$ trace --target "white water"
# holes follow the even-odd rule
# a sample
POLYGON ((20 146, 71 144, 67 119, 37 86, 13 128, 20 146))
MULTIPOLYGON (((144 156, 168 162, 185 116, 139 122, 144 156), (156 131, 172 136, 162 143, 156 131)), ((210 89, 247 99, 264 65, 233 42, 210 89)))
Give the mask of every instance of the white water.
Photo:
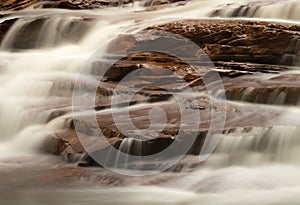
MULTIPOLYGON (((168 21, 172 19, 206 17, 219 4, 247 1, 229 0, 224 1, 214 0, 195 0, 185 6, 149 12, 142 12, 142 8, 138 4, 134 7, 109 9, 100 12, 96 11, 70 11, 48 10, 41 12, 37 10, 22 11, 15 16, 23 16, 25 20, 20 20, 16 22, 7 35, 1 45, 0 58, 0 154, 10 157, 37 153, 44 139, 59 129, 63 120, 61 118, 48 122, 48 116, 58 107, 69 112, 71 108, 71 88, 82 66, 100 46, 115 38, 120 33, 133 32, 154 23, 168 21), (81 16, 97 16, 97 20, 90 31, 77 42, 62 41, 59 33, 64 33, 72 20, 81 16), (36 47, 29 46, 25 49, 13 52, 16 39, 21 31, 25 29, 28 23, 43 15, 50 16, 42 26, 36 40, 36 47), (133 10, 141 10, 135 14, 133 10)), ((26 195, 28 204, 54 204, 63 201, 67 204, 202 204, 252 204, 282 204, 291 205, 300 203, 300 148, 299 127, 279 127, 267 129, 253 129, 251 133, 239 130, 229 134, 223 140, 213 155, 204 165, 200 165, 191 172, 183 172, 172 181, 164 184, 164 188, 152 187, 133 187, 103 190, 79 190, 57 191, 53 190, 41 191, 23 191, 15 193, 6 194, 7 198, 1 198, 2 204, 21 203, 26 195)), ((299 20, 296 12, 287 17, 283 15, 289 11, 290 5, 273 12, 262 11, 258 17, 266 17, 299 20)), ((295 112, 289 112, 284 119, 292 119, 295 112)), ((270 7, 270 11, 275 8, 270 7)))
MULTIPOLYGON (((32 126, 36 128, 37 125, 41 126, 40 129, 45 129, 51 132, 55 131, 55 128, 47 126, 47 119, 52 110, 57 106, 57 102, 64 102, 65 109, 70 109, 71 104, 70 93, 65 97, 60 88, 55 90, 51 88, 59 86, 59 82, 65 88, 66 82, 74 83, 80 70, 85 62, 89 59, 96 50, 104 44, 115 38, 118 34, 135 31, 137 29, 141 29, 156 22, 167 21, 178 18, 205 17, 214 6, 218 5, 219 1, 194 1, 183 7, 176 7, 150 12, 131 13, 134 10, 140 10, 144 9, 137 4, 133 7, 102 10, 100 16, 97 11, 75 11, 46 10, 42 12, 38 10, 25 10, 15 14, 15 16, 23 16, 11 28, 3 40, 1 45, 0 56, 0 69, 1 73, 0 78, 0 126, 1 134, 0 141, 13 141, 25 130, 32 126), (81 40, 73 44, 60 38, 62 34, 67 33, 71 22, 80 19, 80 16, 95 16, 100 19, 92 23, 93 27, 87 34, 79 38, 77 33, 71 34, 81 40), (17 49, 15 43, 18 39, 27 37, 19 34, 30 34, 27 27, 38 18, 46 18, 39 26, 37 36, 31 37, 27 42, 27 46, 23 41, 23 48, 17 52, 10 52, 10 50, 17 49), (119 14, 114 14, 117 10, 119 14), (114 13, 113 18, 110 13, 114 13), (138 20, 136 24, 134 20, 138 20)), ((38 140, 38 144, 43 140, 38 140)))
MULTIPOLYGON (((233 14, 238 17, 252 17, 261 18, 278 19, 282 19, 298 21, 300 20, 300 15, 299 11, 300 7, 300 1, 298 0, 284 0, 274 1, 270 0, 270 1, 261 2, 249 7, 245 6, 245 2, 236 2, 232 5, 225 9, 221 9, 221 11, 218 16, 225 17, 229 17, 233 16, 233 14), (238 7, 243 6, 238 12, 235 12, 238 7)), ((247 5, 248 1, 246 4, 247 5)))

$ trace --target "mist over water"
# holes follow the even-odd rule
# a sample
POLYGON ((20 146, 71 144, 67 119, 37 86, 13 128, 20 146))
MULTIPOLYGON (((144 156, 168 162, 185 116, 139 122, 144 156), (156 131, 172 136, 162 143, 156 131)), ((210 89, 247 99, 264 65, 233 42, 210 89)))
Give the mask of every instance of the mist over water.
MULTIPOLYGON (((22 17, 14 23, 1 44, 0 59, 0 161, 10 159, 13 164, 18 164, 19 157, 30 155, 36 157, 40 155, 42 144, 47 137, 53 134, 63 126, 64 116, 56 119, 51 119, 51 115, 57 108, 57 104, 62 105, 58 108, 65 111, 66 115, 70 115, 72 103, 72 88, 83 65, 97 49, 112 40, 119 34, 135 32, 153 24, 181 18, 208 18, 211 12, 221 4, 250 2, 245 0, 227 0, 222 2, 215 0, 195 0, 184 6, 144 12, 142 7, 139 3, 123 8, 88 11, 78 11, 48 10, 44 13, 38 10, 23 10, 18 14, 22 17), (72 23, 86 17, 94 17, 83 32, 74 32, 81 28, 72 25, 72 23), (33 29, 37 30, 33 38, 30 33, 33 29)), ((136 185, 123 188, 103 189, 99 188, 87 189, 67 188, 63 190, 57 190, 50 188, 43 190, 32 189, 3 192, 4 196, 0 200, 0 204, 54 204, 63 201, 67 204, 177 204, 233 205, 238 204, 288 205, 300 204, 300 137, 300 128, 295 126, 275 126, 267 128, 237 129, 225 134, 213 155, 204 163, 197 163, 194 169, 177 173, 175 178, 170 182, 163 184, 161 188, 136 185)), ((278 21, 298 21, 300 17, 299 11, 300 1, 287 1, 287 3, 278 3, 257 8, 252 13, 249 9, 247 15, 240 15, 244 17, 267 18, 278 21)), ((282 121, 297 120, 295 113, 299 112, 298 106, 285 106, 286 114, 281 117, 282 121)), ((220 16, 228 18, 232 16, 233 9, 229 8, 222 11, 220 16)), ((197 161, 199 156, 193 156, 191 161, 197 161)), ((93 80, 92 76, 86 76, 93 80)))

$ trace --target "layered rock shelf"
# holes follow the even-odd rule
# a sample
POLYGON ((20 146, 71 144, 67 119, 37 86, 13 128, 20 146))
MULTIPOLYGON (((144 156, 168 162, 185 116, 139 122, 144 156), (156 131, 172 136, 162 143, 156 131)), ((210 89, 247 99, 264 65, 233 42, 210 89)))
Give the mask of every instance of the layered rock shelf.
MULTIPOLYGON (((126 153, 134 155, 151 155, 159 152, 172 143, 181 143, 177 136, 180 129, 184 129, 186 138, 195 131, 180 125, 182 113, 199 112, 201 117, 195 141, 188 154, 199 154, 209 128, 212 115, 212 111, 221 116, 226 113, 224 128, 221 132, 225 134, 238 132, 236 130, 241 128, 245 130, 240 135, 253 127, 264 128, 285 124, 279 117, 285 110, 272 107, 261 107, 251 103, 286 105, 294 105, 299 103, 299 87, 293 82, 298 79, 297 75, 286 73, 295 71, 290 65, 294 65, 298 56, 298 49, 293 42, 298 41, 300 28, 295 25, 276 23, 252 21, 196 20, 183 20, 149 27, 140 32, 133 35, 121 35, 110 43, 108 47, 108 54, 113 55, 130 54, 114 63, 105 74, 100 73, 106 62, 99 62, 93 66, 92 72, 94 76, 104 75, 98 88, 95 107, 98 126, 90 122, 91 116, 84 116, 74 119, 66 118, 66 128, 59 132, 46 145, 52 153, 61 153, 69 159, 77 153, 85 154, 82 144, 94 144, 91 142, 83 142, 77 138, 76 131, 82 132, 91 136, 97 136, 99 127, 109 143, 118 149, 121 143, 128 139, 132 139, 126 153), (213 62, 213 68, 201 62, 202 56, 197 56, 198 50, 194 50, 189 47, 178 47, 177 40, 171 33, 180 35, 192 41, 205 51, 213 62), (152 108, 157 106, 166 112, 167 124, 163 129, 145 130, 150 124, 149 112, 152 108), (100 112, 117 105, 129 106, 130 120, 139 130, 119 130, 117 123, 127 117, 121 110, 113 115, 111 111, 100 112), (176 106, 176 102, 172 100, 173 92, 181 92, 186 88, 191 88, 200 95, 196 100, 188 94, 185 95, 185 106, 182 111, 176 106), (216 88, 212 96, 207 95, 207 87, 203 79, 210 79, 213 73, 220 74, 224 87, 224 92, 216 88), (151 45, 158 45, 163 41, 171 42, 168 46, 168 51, 175 53, 179 51, 188 54, 182 59, 159 52, 143 51, 140 50, 151 49, 151 45), (122 84, 117 93, 124 96, 134 96, 129 101, 112 101, 114 91, 121 82, 122 84), (125 79, 127 75, 138 70, 138 75, 134 78, 125 79), (243 101, 250 102, 250 104, 239 104, 234 101, 243 101), (143 140, 138 149, 134 148, 139 140, 143 140), (162 31, 170 32, 170 36, 162 36, 162 31), (224 97, 230 100, 226 102, 218 99, 224 99, 224 97), (191 67, 187 62, 191 62, 195 63, 191 67), (287 58, 290 54, 293 58, 287 58)), ((87 158, 87 162, 80 165, 96 165, 91 158, 87 158)), ((107 144, 103 143, 102 149, 106 149, 107 144)), ((95 152, 102 152, 97 148, 95 152)), ((87 136, 87 141, 92 139, 87 136)))
POLYGON ((73 9, 99 9, 107 7, 113 7, 122 6, 133 2, 133 0, 125 0, 121 1, 117 0, 100 0, 96 1, 88 0, 53 0, 49 1, 43 0, 4 0, 4 1, 0 3, 0 9, 3 10, 20 10, 35 4, 35 8, 52 8, 73 9))
MULTIPOLYGON (((295 68, 299 63, 300 28, 299 24, 251 20, 195 20, 183 19, 146 27, 137 32, 120 35, 108 44, 107 51, 103 58, 93 64, 89 74, 100 80, 96 90, 95 103, 92 108, 95 112, 97 124, 93 124, 91 115, 81 115, 75 118, 70 116, 73 91, 77 82, 73 79, 51 79, 52 85, 49 95, 53 97, 63 96, 67 99, 43 105, 35 111, 51 110, 47 123, 60 117, 64 120, 61 130, 48 137, 44 144, 44 150, 53 154, 62 155, 71 162, 76 162, 85 155, 84 162, 80 162, 81 166, 98 165, 89 155, 97 154, 101 155, 101 150, 110 149, 109 144, 127 154, 146 156, 158 153, 174 143, 180 147, 186 138, 192 135, 197 136, 186 154, 193 155, 199 154, 210 128, 212 119, 224 126, 211 130, 225 136, 237 132, 242 136, 255 128, 267 128, 287 123, 279 117, 284 113, 285 106, 298 105, 300 96, 299 74, 295 68), (159 119, 148 119, 153 107, 165 112, 165 125, 161 128, 159 119), (188 118, 196 111, 201 117, 201 121, 188 118), (104 74, 103 71, 112 59, 117 59, 104 74), (182 101, 179 107, 176 101, 175 95, 181 96, 182 101), (127 130, 120 130, 118 123, 121 123, 127 130), (94 140, 99 140, 100 147, 95 147, 94 140), (94 152, 87 154, 85 145, 94 152), (137 73, 134 77, 126 78, 133 72, 137 73), (182 129, 184 138, 177 136, 182 129), (182 124, 182 113, 187 117, 182 124), (123 111, 128 109, 130 119, 123 111), (283 105, 280 109, 272 105, 283 105), (196 125, 196 130, 191 126, 192 122, 196 125), (78 137, 79 131, 84 137, 78 137), (99 138, 99 131, 104 135, 99 138), (152 124, 154 129, 148 129, 152 124), (126 150, 122 148, 125 142, 126 150), (136 126, 133 130, 131 123, 136 126), (218 81, 222 86, 216 85, 218 81), (116 107, 117 111, 112 110, 116 107)), ((109 1, 63 0, 51 1, 22 1, 13 0, 1 2, 1 8, 7 10, 15 10, 27 8, 31 5, 35 8, 93 9, 131 5, 132 0, 120 1, 115 0, 109 1)), ((94 26, 95 16, 88 17, 84 16, 71 21, 67 30, 57 30, 56 33, 61 36, 64 43, 77 43, 94 26)), ((47 18, 36 18, 25 23, 28 29, 19 33, 11 48, 18 50, 25 50, 39 47, 35 40, 47 18)), ((143 3, 150 10, 171 5, 182 5, 188 2, 183 0, 148 0, 143 3)), ((19 17, 4 20, 0 25, 0 43, 19 17)), ((248 7, 238 8, 231 16, 248 16, 248 7)), ((93 86, 89 81, 79 82, 89 93, 93 86)), ((210 16, 221 16, 222 10, 215 10, 210 16)), ((117 156, 103 156, 109 158, 108 161, 113 162, 117 156)), ((257 2, 250 5, 251 9, 257 2)))
MULTIPOLYGON (((43 0, 5 0, 0 3, 0 10, 21 10, 31 6, 33 6, 33 9, 39 9, 43 8, 47 9, 51 8, 68 9, 72 10, 95 9, 101 9, 111 7, 120 7, 129 5, 135 2, 135 0, 121 0, 123 1, 117 0, 49 0, 51 1, 43 0)), ((166 6, 178 6, 186 4, 190 0, 148 0, 144 1, 142 0, 138 1, 143 6, 148 7, 147 10, 153 10, 162 8, 166 8, 166 6)))
POLYGON ((39 1, 37 0, 3 0, 5 1, 1 1, 0 6, 0 10, 19 10, 24 9, 29 6, 39 1))

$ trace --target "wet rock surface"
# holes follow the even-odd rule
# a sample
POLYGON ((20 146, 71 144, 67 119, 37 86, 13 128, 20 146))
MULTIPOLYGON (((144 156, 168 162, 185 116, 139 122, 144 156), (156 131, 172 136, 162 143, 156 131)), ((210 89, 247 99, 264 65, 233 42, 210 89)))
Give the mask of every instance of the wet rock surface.
POLYGON ((49 2, 42 3, 37 7, 42 8, 52 8, 71 9, 77 10, 80 9, 98 9, 110 7, 114 7, 123 6, 127 4, 132 3, 135 1, 133 0, 121 0, 123 1, 117 0, 99 0, 95 1, 91 0, 54 0, 54 1, 49 3, 49 2))
MULTIPOLYGON (((21 10, 33 5, 33 9, 50 8, 55 8, 75 10, 90 9, 101 9, 111 7, 120 7, 127 6, 136 1, 134 0, 48 0, 50 1, 44 0, 5 0, 0 3, 0 10, 11 10, 9 11, 17 10, 21 10)), ((180 6, 186 4, 190 0, 147 0, 145 1, 141 0, 137 0, 142 6, 147 7, 147 10, 154 10, 164 8, 168 6, 180 6)))
MULTIPOLYGON (((83 159, 81 166, 98 165, 90 156, 85 156, 88 149, 91 155, 105 157, 102 152, 113 147, 127 154, 139 156, 146 156, 158 153, 174 143, 179 147, 191 135, 196 136, 192 146, 187 150, 188 154, 195 155, 199 154, 210 127, 212 118, 224 124, 222 129, 212 130, 225 134, 233 132, 238 128, 247 129, 254 127, 265 128, 285 123, 279 120, 284 109, 258 106, 250 103, 274 105, 297 105, 299 101, 299 86, 295 82, 299 80, 299 75, 289 74, 295 69, 289 66, 296 65, 299 59, 300 26, 290 24, 240 20, 182 20, 153 26, 134 34, 122 34, 110 43, 108 47, 108 58, 95 63, 91 69, 91 73, 99 83, 96 90, 95 103, 92 108, 96 115, 96 124, 92 120, 92 116, 83 114, 75 119, 69 116, 65 118, 64 127, 45 141, 45 151, 62 156, 69 162, 77 162, 83 159), (151 111, 154 107, 164 114, 161 119, 151 119, 151 111), (213 84, 221 79, 224 89, 213 85, 208 96, 207 84, 213 84), (111 65, 107 62, 122 55, 126 55, 111 65), (200 121, 191 117, 195 113, 202 117, 200 121), (176 101, 176 95, 180 96, 182 100, 180 104, 176 101), (103 68, 108 66, 108 70, 103 74, 103 68), (111 107, 117 107, 117 111, 112 112, 111 107), (195 45, 190 45, 187 41, 192 41, 195 45), (182 138, 178 133, 183 130, 182 138), (250 102, 245 105, 239 102, 250 102), (118 126, 122 124, 123 130, 118 126), (130 78, 130 73, 135 73, 130 78), (225 102, 225 96, 229 101, 225 102), (191 122, 197 125, 191 126, 191 122), (203 50, 208 56, 204 55, 203 50)), ((39 6, 46 8, 86 9, 100 8, 110 6, 120 6, 119 1, 98 1, 91 6, 89 1, 52 1, 39 6)), ((71 98, 76 80, 58 81, 51 88, 50 96, 63 96, 71 98)), ((65 35, 87 30, 91 25, 92 19, 80 19, 72 22, 69 31, 60 31, 65 35)), ((58 112, 54 107, 48 122, 70 112, 71 101, 67 101, 58 112)), ((29 23, 29 31, 37 35, 39 29, 45 20, 39 19, 29 23)), ((155 6, 172 3, 183 3, 187 1, 147 1, 145 6, 155 6)), ((0 26, 0 41, 13 21, 5 21, 0 26)), ((27 43, 32 39, 20 38, 15 43, 19 49, 24 49, 22 41, 27 43)), ((147 162, 143 165, 132 161, 133 165, 155 167, 156 162, 147 162)), ((87 92, 93 92, 92 85, 87 82, 82 82, 87 92)), ((78 41, 84 32, 73 39, 69 36, 63 36, 74 42, 78 41)), ((110 156, 109 162, 115 163, 117 156, 110 156)), ((123 1, 124 5, 133 1, 123 1)))
POLYGON ((184 21, 174 22, 147 28, 150 29, 161 30, 181 35, 191 40, 201 47, 213 61, 225 61, 246 62, 270 64, 293 65, 293 61, 297 61, 299 50, 296 43, 299 39, 299 33, 300 29, 298 25, 283 24, 253 21, 227 21, 217 20, 207 21, 188 20, 184 21))
POLYGON ((146 11, 150 11, 155 10, 167 8, 177 6, 182 6, 189 2, 191 0, 147 0, 142 4, 146 7, 146 11))
POLYGON ((48 1, 44 0, 4 0, 4 1, 0 3, 0 10, 19 10, 24 9, 36 3, 38 3, 33 7, 36 8, 53 8, 72 9, 76 10, 83 9, 98 9, 110 7, 124 6, 125 5, 134 2, 133 0, 96 0, 97 1, 91 0, 52 0, 48 1))
POLYGON ((189 0, 147 0, 144 4, 144 6, 154 6, 168 4, 176 3, 181 2, 181 3, 185 3, 189 0))
MULTIPOLYGON (((57 143, 55 153, 71 156, 77 153, 84 154, 88 149, 92 156, 105 157, 103 150, 111 149, 110 145, 130 155, 145 156, 156 154, 172 144, 177 142, 179 147, 183 140, 178 134, 181 129, 186 138, 192 135, 196 136, 194 143, 186 153, 196 155, 200 152, 212 119, 224 121, 223 130, 213 130, 223 133, 225 137, 229 133, 235 133, 237 129, 243 129, 245 134, 254 127, 266 128, 278 125, 285 125, 280 116, 284 113, 284 107, 279 108, 270 105, 297 105, 299 100, 299 92, 298 85, 293 82, 298 80, 299 74, 293 74, 295 68, 287 66, 295 61, 282 62, 287 52, 296 53, 296 48, 288 48, 292 40, 299 37, 299 26, 264 22, 248 21, 203 21, 187 20, 152 27, 133 35, 121 35, 111 43, 108 49, 108 56, 132 53, 108 66, 107 72, 103 73, 102 68, 107 66, 105 62, 100 61, 94 64, 91 73, 95 76, 102 76, 97 91, 95 107, 96 113, 96 124, 90 115, 83 115, 74 119, 66 117, 67 127, 56 135, 57 143), (178 50, 178 40, 170 36, 160 36, 162 30, 179 34, 193 41, 208 54, 214 64, 203 63, 204 55, 197 56, 198 50, 190 47, 186 48, 181 47, 181 51, 189 49, 189 53, 180 58, 160 52, 142 51, 146 47, 150 51, 153 45, 160 45, 161 40, 174 43, 167 44, 169 50, 175 54, 178 50), (197 131, 193 130, 188 123, 182 123, 183 116, 192 116, 196 111, 201 117, 201 121, 196 121, 197 131), (207 94, 206 84, 215 82, 214 74, 219 74, 224 90, 213 87, 211 96, 207 94), (151 121, 151 111, 155 107, 165 113, 165 119, 163 123, 158 120, 151 121), (182 94, 183 102, 179 105, 174 98, 174 93, 182 94), (113 112, 108 108, 118 106, 118 111, 113 112), (258 106, 252 102, 271 106, 258 106), (133 77, 128 77, 129 73, 134 73, 133 77), (191 94, 186 89, 193 89, 191 94), (243 105, 242 101, 251 102, 243 105), (153 129, 147 129, 151 124, 153 129), (192 66, 186 62, 193 62, 192 66), (200 95, 195 98, 194 93, 200 95), (225 112, 227 117, 222 118, 225 112), (125 130, 120 128, 120 123, 125 130), (228 101, 222 101, 226 97, 228 101)), ((98 165, 91 157, 85 157, 86 162, 79 163, 83 166, 98 165)), ((137 162, 131 162, 133 167, 140 166, 151 167, 156 166, 151 162, 146 162, 142 165, 137 162)), ((112 156, 108 161, 114 163, 117 156, 112 156)))
POLYGON ((39 1, 37 0, 3 0, 2 2, 1 0, 0 6, 0 10, 19 10, 24 9, 29 6, 39 1))
POLYGON ((299 104, 299 88, 300 84, 298 83, 299 75, 297 74, 284 74, 274 77, 267 77, 263 79, 256 79, 256 80, 244 78, 231 80, 232 81, 225 81, 224 84, 226 91, 226 98, 230 100, 243 101, 247 102, 263 104, 282 105, 294 105, 294 106, 299 104))

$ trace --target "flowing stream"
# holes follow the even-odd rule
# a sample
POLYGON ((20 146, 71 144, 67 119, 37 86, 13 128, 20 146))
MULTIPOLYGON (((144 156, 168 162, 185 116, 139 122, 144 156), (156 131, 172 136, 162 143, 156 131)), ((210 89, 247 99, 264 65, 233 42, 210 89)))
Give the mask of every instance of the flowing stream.
MULTIPOLYGON (((39 184, 42 188, 36 188, 34 181, 27 189, 25 183, 17 189, 18 179, 30 175, 30 167, 43 170, 63 166, 59 160, 47 154, 41 154, 41 146, 45 139, 63 127, 64 117, 53 117, 53 113, 59 111, 68 115, 72 109, 72 89, 82 67, 98 48, 112 40, 120 34, 133 33, 150 25, 177 19, 208 18, 213 10, 229 3, 244 3, 250 1, 242 0, 195 0, 183 6, 145 12, 139 1, 127 7, 88 11, 74 11, 54 9, 27 9, 3 17, 0 21, 11 18, 20 17, 10 29, 0 46, 0 170, 3 176, 16 177, 16 182, 9 183, 8 178, 1 178, 0 204, 55 204, 59 203, 70 204, 200 204, 210 205, 225 204, 231 205, 238 204, 291 205, 300 203, 300 128, 293 126, 276 126, 269 128, 253 128, 249 130, 238 129, 224 137, 209 160, 190 169, 187 164, 197 161, 197 156, 189 158, 180 173, 164 173, 157 176, 157 180, 162 180, 165 176, 173 179, 160 186, 145 186, 138 182, 146 179, 134 179, 134 183, 127 187, 108 188, 94 187, 84 188, 72 186, 55 187, 55 184, 39 184), (83 18, 93 18, 82 24, 74 24, 83 18)), ((270 18, 265 20, 297 23, 300 19, 299 11, 300 1, 286 1, 287 3, 278 3, 268 7, 264 6, 240 17, 270 18)), ((293 121, 297 125, 298 106, 291 107, 285 106, 286 114, 280 118, 285 122, 293 121)), ((220 16, 230 19, 232 8, 222 11, 220 16)))

